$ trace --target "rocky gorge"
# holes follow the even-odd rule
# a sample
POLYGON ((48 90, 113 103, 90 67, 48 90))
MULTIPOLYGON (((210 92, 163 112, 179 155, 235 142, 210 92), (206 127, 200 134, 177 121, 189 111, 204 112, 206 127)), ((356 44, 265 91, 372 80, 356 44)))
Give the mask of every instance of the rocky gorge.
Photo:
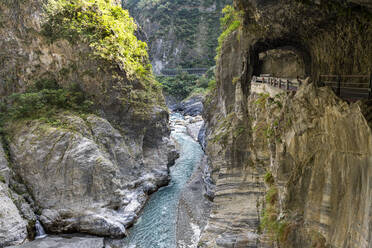
MULTIPOLYGON (((367 96, 358 100, 347 98, 321 81, 322 75, 368 75, 372 73, 372 1, 235 0, 225 8, 221 21, 222 33, 218 42, 215 81, 204 91, 192 94, 180 102, 173 102, 170 96, 164 98, 151 70, 151 66, 175 65, 184 59, 194 66, 205 63, 197 56, 191 59, 205 44, 198 35, 198 45, 186 48, 180 35, 192 36, 172 21, 165 33, 171 45, 162 46, 161 24, 150 24, 147 17, 170 11, 170 5, 163 1, 50 0, 46 1, 8 0, 0 2, 0 119, 1 123, 0 174, 0 247, 38 248, 42 247, 157 248, 231 248, 311 248, 372 248, 372 138, 371 99, 367 96), (302 83, 294 88, 284 88, 251 80, 261 74, 268 74, 286 78, 301 78, 302 83), (150 47, 154 56, 150 62, 145 42, 140 41, 143 32, 156 31, 154 42, 150 47), (134 21, 120 5, 131 4, 143 30, 138 30, 134 21), (39 223, 45 228, 48 237, 34 240, 39 223), (183 50, 187 55, 180 59, 176 50, 183 50)), ((187 1, 178 6, 177 14, 200 12, 213 14, 223 1, 187 1)), ((196 24, 200 35, 213 22, 196 24)))

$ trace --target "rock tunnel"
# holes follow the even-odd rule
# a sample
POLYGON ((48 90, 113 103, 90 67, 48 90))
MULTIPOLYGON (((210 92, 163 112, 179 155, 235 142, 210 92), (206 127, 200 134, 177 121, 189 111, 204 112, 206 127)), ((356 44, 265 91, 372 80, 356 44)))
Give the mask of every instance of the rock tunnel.
POLYGON ((312 75, 312 57, 309 49, 303 44, 294 40, 296 39, 261 39, 252 43, 247 54, 246 61, 246 68, 244 78, 242 81, 242 87, 244 94, 248 94, 251 78, 254 76, 258 76, 262 74, 269 74, 275 77, 284 78, 305 78, 312 75))
POLYGON ((251 51, 250 64, 252 67, 252 75, 269 74, 276 77, 290 78, 294 78, 298 77, 303 78, 311 74, 311 57, 309 52, 302 44, 288 40, 282 39, 278 39, 274 40, 257 41, 252 47, 251 51))

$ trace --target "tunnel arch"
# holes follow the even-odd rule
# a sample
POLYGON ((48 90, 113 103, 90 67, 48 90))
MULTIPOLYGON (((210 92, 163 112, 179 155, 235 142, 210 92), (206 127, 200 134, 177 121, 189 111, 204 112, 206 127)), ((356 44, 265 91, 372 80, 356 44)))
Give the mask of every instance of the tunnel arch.
POLYGON ((259 55, 270 50, 279 49, 287 50, 295 53, 302 59, 304 67, 304 71, 305 77, 312 75, 312 59, 311 55, 310 50, 307 46, 302 43, 290 38, 279 38, 275 39, 262 39, 258 40, 251 45, 247 54, 246 63, 246 67, 245 71, 246 75, 244 75, 245 79, 242 86, 244 94, 248 93, 249 89, 250 81, 253 75, 260 75, 260 62, 259 55))
POLYGON ((252 66, 252 75, 250 76, 260 73, 260 69, 259 54, 272 50, 278 49, 287 50, 295 53, 302 59, 304 66, 305 75, 307 76, 311 75, 311 56, 309 50, 302 44, 293 40, 285 39, 275 39, 271 40, 267 39, 265 40, 260 40, 254 43, 251 48, 250 55, 251 53, 250 61, 249 61, 252 66))

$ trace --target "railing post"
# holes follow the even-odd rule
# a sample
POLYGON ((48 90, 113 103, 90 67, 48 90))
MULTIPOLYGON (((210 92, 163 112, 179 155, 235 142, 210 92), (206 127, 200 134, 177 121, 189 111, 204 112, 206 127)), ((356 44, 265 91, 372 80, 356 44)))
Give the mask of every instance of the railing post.
POLYGON ((286 86, 286 90, 289 91, 290 81, 288 79, 286 84, 288 84, 286 86))
POLYGON ((369 90, 369 95, 368 99, 372 99, 372 71, 370 74, 369 90))
POLYGON ((341 77, 342 76, 338 75, 338 81, 337 90, 337 94, 340 98, 341 96, 341 77))
POLYGON ((321 83, 321 77, 320 73, 318 79, 317 83, 317 87, 321 87, 322 86, 321 83))
POLYGON ((281 89, 282 82, 280 78, 279 85, 279 89, 281 89))

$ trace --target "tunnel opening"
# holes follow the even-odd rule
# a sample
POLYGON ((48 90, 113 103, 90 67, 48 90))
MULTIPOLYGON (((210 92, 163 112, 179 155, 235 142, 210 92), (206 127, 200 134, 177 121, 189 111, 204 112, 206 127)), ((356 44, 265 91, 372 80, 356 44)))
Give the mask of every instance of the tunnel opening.
POLYGON ((250 64, 252 65, 251 76, 258 76, 261 74, 270 74, 275 77, 294 78, 299 77, 303 78, 307 76, 311 75, 311 56, 307 49, 301 44, 293 41, 278 39, 274 40, 257 41, 253 46, 251 52, 250 64))
POLYGON ((286 39, 260 40, 252 45, 248 54, 245 81, 242 86, 244 95, 249 92, 250 81, 253 76, 258 76, 262 74, 270 74, 271 76, 283 78, 298 78, 296 77, 304 78, 310 76, 312 72, 311 64, 312 66, 311 56, 308 48, 299 42, 297 42, 293 39, 286 38, 286 39))
POLYGON ((257 76, 261 74, 269 74, 275 77, 284 78, 294 78, 298 77, 302 78, 306 76, 304 62, 302 58, 290 47, 280 47, 278 48, 269 50, 262 52, 258 54, 258 62, 256 62, 256 66, 254 69, 253 74, 257 76))

